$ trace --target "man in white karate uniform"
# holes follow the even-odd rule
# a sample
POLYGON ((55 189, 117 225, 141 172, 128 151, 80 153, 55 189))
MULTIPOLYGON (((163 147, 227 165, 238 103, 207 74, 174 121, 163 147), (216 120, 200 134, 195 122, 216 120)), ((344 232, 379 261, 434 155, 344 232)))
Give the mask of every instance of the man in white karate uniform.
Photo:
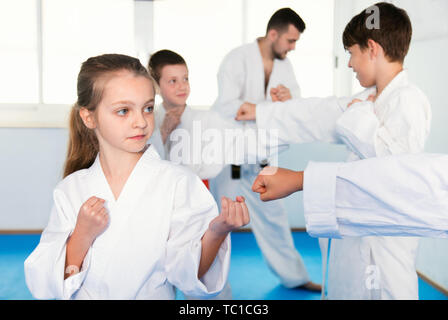
MULTIPOLYGON (((283 8, 274 13, 268 23, 266 35, 253 42, 234 49, 224 58, 218 73, 218 97, 213 108, 228 118, 234 119, 237 111, 243 103, 256 104, 265 101, 285 101, 292 98, 300 98, 300 89, 296 81, 292 66, 286 56, 289 51, 294 50, 296 44, 305 28, 305 23, 294 11, 288 8, 283 8)), ((219 204, 222 195, 243 194, 251 214, 251 227, 263 255, 270 268, 279 278, 284 286, 290 288, 298 287, 312 290, 320 291, 320 285, 311 282, 302 258, 294 246, 289 224, 287 213, 281 200, 263 204, 251 190, 251 186, 258 173, 266 163, 237 166, 228 166, 214 179, 210 179, 210 190, 219 204)), ((248 128, 254 124, 245 123, 248 128)))
POLYGON ((328 163, 310 162, 304 171, 293 171, 288 169, 267 167, 257 178, 253 186, 254 192, 258 192, 263 202, 281 198, 303 189, 304 211, 307 231, 311 236, 339 238, 377 235, 390 236, 412 236, 438 238, 448 238, 448 155, 421 153, 368 159, 346 163, 328 163), (275 174, 268 174, 272 169, 276 169, 275 174))

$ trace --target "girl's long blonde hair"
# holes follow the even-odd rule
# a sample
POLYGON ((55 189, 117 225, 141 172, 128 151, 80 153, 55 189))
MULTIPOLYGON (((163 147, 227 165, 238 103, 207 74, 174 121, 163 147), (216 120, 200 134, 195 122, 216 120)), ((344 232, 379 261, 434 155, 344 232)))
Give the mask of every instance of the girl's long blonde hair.
POLYGON ((125 70, 132 72, 137 76, 142 76, 148 78, 154 84, 153 80, 145 68, 138 59, 129 56, 118 54, 106 54, 90 58, 83 63, 78 76, 77 85, 77 101, 72 107, 69 120, 69 138, 68 147, 63 176, 64 178, 72 173, 81 169, 88 168, 92 165, 99 151, 99 144, 94 130, 87 128, 79 114, 82 107, 92 112, 95 112, 97 105, 101 102, 105 78, 112 76, 114 72, 125 70))

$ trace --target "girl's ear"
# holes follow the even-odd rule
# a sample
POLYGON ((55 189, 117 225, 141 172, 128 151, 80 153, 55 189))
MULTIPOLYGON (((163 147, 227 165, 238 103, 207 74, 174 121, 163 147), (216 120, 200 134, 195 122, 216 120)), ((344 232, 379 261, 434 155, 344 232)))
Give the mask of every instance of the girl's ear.
POLYGON ((83 107, 79 109, 79 114, 85 126, 90 129, 95 129, 96 127, 96 123, 93 112, 89 111, 87 108, 83 107))

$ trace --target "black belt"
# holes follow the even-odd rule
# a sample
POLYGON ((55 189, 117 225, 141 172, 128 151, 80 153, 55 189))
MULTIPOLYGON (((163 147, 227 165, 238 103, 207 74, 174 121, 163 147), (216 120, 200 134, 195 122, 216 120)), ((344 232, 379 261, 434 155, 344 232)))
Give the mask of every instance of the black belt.
POLYGON ((241 166, 233 165, 231 165, 231 178, 234 179, 240 179, 241 177, 241 166))
MULTIPOLYGON (((231 165, 231 178, 235 180, 240 179, 241 179, 241 166, 235 165, 231 165)), ((259 165, 261 169, 262 169, 267 166, 269 166, 269 162, 267 160, 263 160, 259 165)))

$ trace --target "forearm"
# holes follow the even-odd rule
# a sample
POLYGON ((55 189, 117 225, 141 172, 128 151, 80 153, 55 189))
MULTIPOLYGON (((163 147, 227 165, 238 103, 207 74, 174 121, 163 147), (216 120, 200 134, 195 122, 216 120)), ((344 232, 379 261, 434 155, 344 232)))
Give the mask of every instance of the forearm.
POLYGON ((66 259, 64 271, 64 279, 65 279, 71 276, 73 271, 79 271, 81 268, 85 257, 93 241, 87 237, 80 234, 75 230, 69 239, 68 239, 66 247, 66 259))
POLYGON ((218 235, 214 232, 208 229, 205 233, 201 240, 201 244, 202 246, 200 264, 198 270, 198 278, 200 279, 209 269, 215 259, 221 245, 225 239, 227 235, 218 235))

